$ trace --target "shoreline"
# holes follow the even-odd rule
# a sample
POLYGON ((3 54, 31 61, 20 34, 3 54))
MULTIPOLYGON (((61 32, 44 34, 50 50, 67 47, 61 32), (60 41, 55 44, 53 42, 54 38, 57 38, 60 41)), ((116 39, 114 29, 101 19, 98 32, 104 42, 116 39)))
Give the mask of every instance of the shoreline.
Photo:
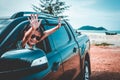
POLYGON ((114 35, 107 35, 104 33, 97 33, 85 32, 81 32, 81 34, 84 34, 88 36, 90 40, 91 45, 100 44, 104 43, 108 44, 112 44, 108 46, 116 47, 120 47, 120 34, 114 35))

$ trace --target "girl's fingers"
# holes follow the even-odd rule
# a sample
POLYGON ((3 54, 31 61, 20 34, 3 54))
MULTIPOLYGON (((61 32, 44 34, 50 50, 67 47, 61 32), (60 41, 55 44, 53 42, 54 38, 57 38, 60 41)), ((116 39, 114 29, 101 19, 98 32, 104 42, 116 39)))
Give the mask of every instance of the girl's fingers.
POLYGON ((59 17, 58 22, 61 23, 61 17, 59 17))
POLYGON ((38 25, 39 27, 42 21, 42 19, 40 19, 39 23, 38 21, 38 25))
POLYGON ((33 17, 33 14, 31 14, 30 18, 32 21, 33 17))
POLYGON ((34 19, 37 19, 37 15, 35 13, 34 15, 34 19))
POLYGON ((34 15, 36 16, 36 19, 38 19, 38 14, 34 15))
POLYGON ((36 14, 37 19, 38 18, 38 14, 36 14))
POLYGON ((31 25, 33 25, 37 27, 40 26, 42 20, 39 20, 38 22, 38 14, 31 14, 30 18, 29 16, 28 19, 29 20, 31 25))
POLYGON ((32 22, 29 16, 28 19, 30 22, 31 23, 32 22))
POLYGON ((32 14, 32 18, 34 21, 35 17, 35 16, 36 15, 32 14))
POLYGON ((35 15, 36 19, 37 21, 38 19, 38 14, 35 15))

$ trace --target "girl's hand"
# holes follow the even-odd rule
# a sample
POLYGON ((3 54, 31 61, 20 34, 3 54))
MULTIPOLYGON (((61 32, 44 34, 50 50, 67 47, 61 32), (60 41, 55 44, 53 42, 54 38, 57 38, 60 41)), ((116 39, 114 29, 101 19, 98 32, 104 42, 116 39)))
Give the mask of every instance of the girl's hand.
POLYGON ((30 20, 30 24, 35 31, 40 25, 42 20, 38 21, 38 14, 31 14, 30 18, 28 17, 29 22, 30 20))
POLYGON ((58 30, 61 26, 61 18, 59 16, 58 23, 58 30))

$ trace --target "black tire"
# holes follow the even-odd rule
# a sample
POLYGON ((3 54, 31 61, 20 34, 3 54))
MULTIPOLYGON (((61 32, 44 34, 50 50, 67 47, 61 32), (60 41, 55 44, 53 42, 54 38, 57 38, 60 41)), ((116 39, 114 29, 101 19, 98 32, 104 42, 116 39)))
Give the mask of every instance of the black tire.
POLYGON ((83 76, 83 80, 90 80, 90 71, 89 68, 90 70, 89 66, 89 62, 87 61, 85 61, 84 66, 83 76))

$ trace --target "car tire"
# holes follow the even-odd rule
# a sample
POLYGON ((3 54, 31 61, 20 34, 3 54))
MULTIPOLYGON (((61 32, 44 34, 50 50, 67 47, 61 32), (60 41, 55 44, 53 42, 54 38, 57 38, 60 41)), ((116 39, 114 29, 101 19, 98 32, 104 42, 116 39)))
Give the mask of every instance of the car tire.
POLYGON ((89 66, 89 62, 87 61, 85 61, 84 66, 83 76, 83 80, 90 80, 90 71, 89 68, 90 70, 89 66))

